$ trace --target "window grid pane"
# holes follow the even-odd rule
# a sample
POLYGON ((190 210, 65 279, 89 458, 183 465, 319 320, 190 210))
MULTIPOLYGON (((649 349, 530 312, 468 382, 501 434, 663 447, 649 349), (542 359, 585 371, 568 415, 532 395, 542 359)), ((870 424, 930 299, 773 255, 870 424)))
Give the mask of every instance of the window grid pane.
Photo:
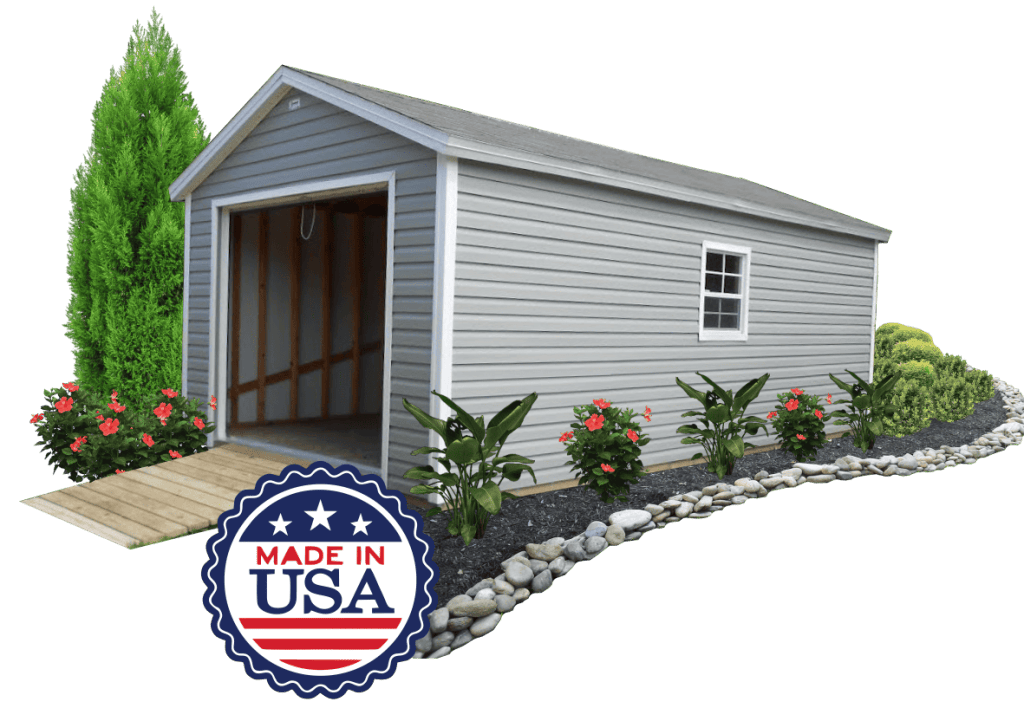
POLYGON ((736 298, 722 297, 710 297, 704 294, 704 329, 719 329, 738 330, 740 325, 739 317, 741 313, 742 281, 742 255, 708 252, 706 259, 704 291, 708 293, 741 296, 736 298))

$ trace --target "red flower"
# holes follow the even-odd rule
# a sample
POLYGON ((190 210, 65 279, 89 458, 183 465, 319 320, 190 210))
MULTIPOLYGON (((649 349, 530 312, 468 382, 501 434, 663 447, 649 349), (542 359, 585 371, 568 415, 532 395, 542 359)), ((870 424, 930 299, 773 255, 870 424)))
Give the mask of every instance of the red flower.
POLYGON ((162 419, 161 420, 161 424, 164 426, 168 425, 167 424, 166 418, 162 419))
POLYGON ((96 419, 100 420, 104 420, 104 418, 103 414, 100 414, 96 416, 96 419))
POLYGON ((646 407, 643 415, 647 421, 650 421, 652 412, 649 406, 647 407, 646 407))
POLYGON ((610 403, 603 399, 593 399, 593 403, 600 409, 602 410, 609 407, 610 403))
POLYGON ((631 429, 629 429, 626 434, 629 439, 633 442, 636 443, 639 437, 635 431, 631 429))
POLYGON ((590 418, 585 421, 584 422, 587 428, 592 432, 602 427, 604 420, 604 416, 598 416, 597 414, 593 414, 590 418))
POLYGON ((785 406, 787 410, 792 411, 799 407, 799 401, 795 399, 791 399, 786 402, 785 406))
POLYGON ((177 396, 177 392, 171 389, 163 389, 161 392, 166 395, 170 398, 174 398, 177 396))
POLYGON ((823 414, 821 410, 817 410, 816 408, 815 413, 815 414, 819 419, 819 420, 823 418, 823 414))
POLYGON ((182 457, 181 454, 174 450, 170 450, 169 453, 170 457, 177 459, 182 457))
POLYGON ((210 405, 213 410, 216 410, 216 399, 215 397, 211 397, 211 401, 210 405))
POLYGON ((125 411, 125 406, 121 405, 116 402, 111 403, 107 406, 118 413, 125 411))
POLYGON ((204 429, 205 426, 202 420, 197 417, 194 418, 194 423, 200 430, 204 429))
POLYGON ((118 395, 118 393, 117 391, 113 391, 111 395, 111 400, 116 403, 116 399, 118 395))
POLYGON ((87 441, 87 436, 83 436, 76 439, 70 446, 73 452, 78 452, 82 444, 87 441))
POLYGON ((572 438, 573 436, 572 432, 566 432, 559 438, 559 442, 564 442, 572 438))
POLYGON ((162 403, 153 411, 158 418, 164 419, 168 418, 171 414, 173 407, 166 403, 162 403))
POLYGON ((601 465, 601 469, 607 473, 613 472, 614 468, 607 464, 603 463, 601 465))
POLYGON ((31 418, 30 423, 34 424, 38 422, 44 418, 43 414, 42 413, 38 413, 31 418))
POLYGON ((117 432, 119 424, 119 420, 107 418, 105 423, 100 424, 100 430, 106 436, 117 432))
POLYGON ((78 390, 80 388, 72 382, 73 383, 67 383, 63 384, 63 386, 66 390, 70 392, 74 392, 78 390))
POLYGON ((124 473, 124 470, 117 469, 119 470, 115 470, 116 474, 119 474, 124 473))
POLYGON ((146 432, 143 436, 143 441, 147 446, 152 447, 155 443, 154 439, 146 432))
POLYGON ((827 403, 830 404, 832 403, 832 396, 830 393, 827 397, 827 403))
POLYGON ((797 438, 802 441, 802 440, 806 440, 806 438, 805 436, 801 434, 797 434, 797 438))
POLYGON ((804 394, 803 390, 795 388, 790 390, 792 391, 791 392, 798 396, 804 394))
POLYGON ((56 403, 56 407, 59 412, 64 413, 70 411, 73 405, 73 400, 69 397, 63 397, 56 403))
POLYGON ((777 413, 776 411, 772 411, 767 414, 767 418, 770 419, 778 414, 777 413))

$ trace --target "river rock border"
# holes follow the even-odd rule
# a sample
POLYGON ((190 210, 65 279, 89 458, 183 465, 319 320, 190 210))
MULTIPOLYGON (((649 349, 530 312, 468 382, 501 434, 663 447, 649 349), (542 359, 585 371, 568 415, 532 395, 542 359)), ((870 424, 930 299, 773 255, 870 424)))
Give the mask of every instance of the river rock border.
POLYGON ((430 632, 416 642, 415 658, 440 658, 494 630, 503 616, 533 594, 546 591, 556 579, 568 573, 577 562, 591 560, 609 547, 636 540, 648 532, 685 519, 703 519, 726 507, 744 503, 749 499, 767 496, 770 491, 814 483, 848 480, 867 475, 906 476, 920 472, 930 472, 962 464, 972 464, 1011 445, 1019 445, 1024 437, 1024 405, 1018 390, 993 377, 994 386, 1003 396, 1008 421, 970 444, 955 448, 944 445, 938 450, 928 449, 899 457, 865 458, 846 456, 829 465, 795 463, 793 468, 772 475, 762 470, 751 478, 738 479, 735 484, 720 483, 673 497, 657 505, 648 505, 644 510, 624 510, 612 514, 605 523, 593 520, 584 533, 568 540, 558 536, 538 544, 526 543, 525 550, 502 562, 503 573, 496 578, 486 578, 429 614, 430 632))

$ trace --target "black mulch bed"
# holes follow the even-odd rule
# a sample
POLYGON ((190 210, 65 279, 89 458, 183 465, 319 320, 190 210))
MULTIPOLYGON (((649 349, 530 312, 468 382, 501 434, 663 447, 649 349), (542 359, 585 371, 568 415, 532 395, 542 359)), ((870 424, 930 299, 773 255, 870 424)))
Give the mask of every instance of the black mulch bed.
MULTIPOLYGON (((424 531, 434 542, 433 560, 440 571, 434 587, 440 608, 485 578, 495 578, 503 572, 500 563, 525 549, 526 543, 542 543, 554 537, 571 538, 581 533, 595 520, 606 522, 611 513, 628 509, 642 509, 651 504, 658 504, 674 496, 723 481, 730 483, 745 477, 751 478, 761 470, 773 473, 792 468, 795 461, 788 453, 778 449, 749 454, 736 461, 733 472, 722 480, 707 471, 706 464, 692 465, 648 474, 631 486, 626 502, 603 503, 594 492, 585 487, 575 487, 504 500, 498 515, 490 516, 483 539, 472 539, 468 547, 460 536, 451 536, 447 530, 452 511, 446 511, 424 519, 424 531)), ((878 435, 873 448, 866 452, 854 446, 853 436, 829 440, 810 463, 829 464, 849 454, 859 458, 880 458, 888 455, 899 456, 928 448, 938 450, 943 445, 954 447, 969 444, 1005 422, 1006 416, 1002 394, 996 391, 991 399, 975 404, 973 414, 958 421, 946 423, 933 418, 928 428, 899 438, 878 435)))

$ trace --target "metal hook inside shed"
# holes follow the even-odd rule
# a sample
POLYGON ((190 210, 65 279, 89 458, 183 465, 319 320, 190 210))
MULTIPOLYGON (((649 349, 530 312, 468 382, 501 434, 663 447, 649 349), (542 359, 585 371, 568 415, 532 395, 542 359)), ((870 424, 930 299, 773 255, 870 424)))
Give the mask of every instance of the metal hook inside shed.
POLYGON ((300 219, 300 235, 303 239, 308 241, 312 233, 313 227, 315 223, 316 210, 314 203, 313 210, 313 218, 311 222, 310 231, 308 235, 302 233, 302 223, 304 223, 304 218, 305 204, 302 208, 302 213, 300 219))

